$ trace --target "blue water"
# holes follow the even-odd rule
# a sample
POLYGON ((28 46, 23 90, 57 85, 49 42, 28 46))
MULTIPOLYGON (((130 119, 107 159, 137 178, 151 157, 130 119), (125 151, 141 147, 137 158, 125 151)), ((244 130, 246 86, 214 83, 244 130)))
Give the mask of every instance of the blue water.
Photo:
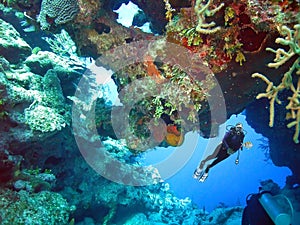
MULTIPOLYGON (((236 153, 210 169, 209 176, 205 182, 201 183, 192 178, 193 173, 202 158, 204 152, 209 140, 199 136, 196 148, 192 156, 185 166, 173 176, 166 180, 170 185, 171 189, 175 192, 178 197, 182 198, 189 197, 200 207, 210 211, 222 203, 228 206, 234 206, 239 205, 244 206, 246 197, 249 193, 257 193, 260 185, 260 181, 271 179, 281 187, 285 185, 286 176, 291 175, 290 169, 286 167, 278 167, 273 164, 271 160, 266 158, 264 151, 260 147, 262 135, 255 132, 247 123, 243 114, 233 115, 226 123, 226 125, 233 125, 238 122, 242 122, 247 133, 243 142, 250 141, 253 143, 253 147, 249 149, 244 148, 240 155, 239 164, 235 165, 236 153)), ((176 149, 171 147, 169 148, 158 148, 152 151, 145 153, 144 158, 144 164, 155 164, 166 159, 176 149)), ((187 135, 181 150, 184 150, 184 146, 191 142, 190 138, 195 138, 195 135, 187 135)))

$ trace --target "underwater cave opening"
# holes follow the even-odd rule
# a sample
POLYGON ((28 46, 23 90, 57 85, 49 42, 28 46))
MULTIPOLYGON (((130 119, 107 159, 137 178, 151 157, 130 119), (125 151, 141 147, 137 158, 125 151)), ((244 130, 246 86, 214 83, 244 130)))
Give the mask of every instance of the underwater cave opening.
MULTIPOLYGON (((285 186, 285 180, 287 176, 291 175, 291 171, 286 167, 278 167, 274 165, 266 151, 268 143, 263 135, 257 132, 247 123, 245 112, 236 115, 232 115, 223 126, 233 125, 238 122, 242 122, 247 133, 244 142, 252 142, 253 146, 251 149, 244 149, 240 154, 240 163, 237 165, 235 164, 236 154, 230 157, 214 167, 210 172, 208 179, 204 183, 200 183, 196 180, 192 178, 193 173, 203 156, 206 148, 211 146, 209 139, 201 137, 196 133, 190 132, 186 134, 184 143, 179 147, 158 147, 151 149, 140 155, 138 161, 143 165, 155 165, 168 159, 177 150, 183 154, 191 147, 195 148, 190 158, 185 165, 180 166, 179 171, 165 181, 170 184, 171 189, 177 197, 184 199, 188 197, 201 208, 205 207, 206 211, 211 211, 222 203, 228 206, 246 205, 246 196, 251 193, 257 193, 260 186, 260 182, 266 180, 271 179, 281 187, 285 186)), ((103 87, 104 96, 114 105, 116 104, 120 105, 117 88, 113 81, 103 87)), ((211 142, 217 145, 223 134, 219 134, 221 136, 211 142)), ((170 165, 169 168, 172 169, 174 165, 170 165)))
MULTIPOLYGON (((250 149, 244 149, 240 154, 240 163, 237 165, 235 164, 236 154, 223 161, 210 170, 208 179, 203 183, 199 182, 192 177, 194 171, 205 153, 204 151, 209 143, 209 139, 199 137, 197 145, 193 154, 189 161, 175 174, 164 182, 170 183, 171 190, 180 198, 184 198, 188 197, 201 208, 205 207, 206 211, 211 211, 222 203, 229 207, 234 206, 245 206, 246 202, 246 196, 251 193, 258 193, 261 181, 271 179, 282 188, 285 185, 286 177, 292 174, 288 167, 279 167, 273 164, 271 160, 266 158, 265 148, 261 149, 262 141, 266 139, 262 134, 256 133, 254 129, 247 123, 244 113, 240 114, 231 116, 227 121, 225 125, 233 125, 238 122, 242 122, 247 133, 243 142, 251 141, 254 146, 250 149)), ((167 148, 156 148, 152 151, 148 151, 143 154, 143 163, 146 165, 154 165, 159 162, 166 160, 177 149, 172 147, 167 148)), ((185 142, 192 142, 186 134, 185 142)), ((216 145, 220 139, 216 139, 216 145)))
POLYGON ((134 26, 142 30, 143 32, 148 33, 152 33, 151 29, 150 28, 150 24, 144 12, 135 4, 130 1, 129 2, 128 4, 123 3, 117 10, 113 10, 118 14, 118 17, 117 22, 121 24, 126 27, 134 26))

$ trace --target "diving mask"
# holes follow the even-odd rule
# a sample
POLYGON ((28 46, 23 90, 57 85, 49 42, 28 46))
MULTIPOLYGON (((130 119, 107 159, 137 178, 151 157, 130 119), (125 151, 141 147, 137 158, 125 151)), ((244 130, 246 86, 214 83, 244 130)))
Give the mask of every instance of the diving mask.
POLYGON ((243 127, 241 123, 237 123, 235 127, 236 132, 239 136, 243 131, 243 127))

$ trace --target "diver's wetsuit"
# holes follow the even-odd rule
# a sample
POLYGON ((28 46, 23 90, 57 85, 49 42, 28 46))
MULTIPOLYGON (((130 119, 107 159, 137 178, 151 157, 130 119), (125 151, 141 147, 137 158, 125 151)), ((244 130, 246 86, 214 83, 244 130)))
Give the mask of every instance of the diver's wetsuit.
MULTIPOLYGON (((231 154, 230 155, 227 151, 230 147, 233 151, 233 153, 237 151, 241 148, 242 150, 242 146, 244 139, 245 135, 242 131, 238 132, 237 132, 235 128, 233 127, 226 133, 223 139, 221 144, 221 148, 218 153, 215 160, 211 163, 213 164, 208 165, 206 169, 205 168, 205 173, 208 173, 209 169, 214 166, 218 163, 229 157, 231 154)), ((217 148, 220 147, 219 145, 217 148)))

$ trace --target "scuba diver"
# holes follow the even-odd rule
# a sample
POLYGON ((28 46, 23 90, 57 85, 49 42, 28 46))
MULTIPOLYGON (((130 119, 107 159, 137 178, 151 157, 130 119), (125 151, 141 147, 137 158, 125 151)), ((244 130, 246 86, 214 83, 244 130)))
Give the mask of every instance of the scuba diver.
MULTIPOLYGON (((198 180, 202 182, 203 182, 207 179, 209 170, 211 168, 220 162, 224 160, 236 152, 240 149, 242 150, 243 148, 243 143, 245 135, 242 123, 238 123, 234 126, 233 126, 228 130, 223 138, 222 142, 218 145, 212 154, 206 157, 206 159, 202 160, 200 164, 194 172, 193 178, 198 179, 198 180), (216 159, 209 165, 204 169, 204 164, 209 160, 215 159, 214 158, 216 159)), ((235 162, 237 165, 239 162, 239 153, 238 156, 235 162)))

